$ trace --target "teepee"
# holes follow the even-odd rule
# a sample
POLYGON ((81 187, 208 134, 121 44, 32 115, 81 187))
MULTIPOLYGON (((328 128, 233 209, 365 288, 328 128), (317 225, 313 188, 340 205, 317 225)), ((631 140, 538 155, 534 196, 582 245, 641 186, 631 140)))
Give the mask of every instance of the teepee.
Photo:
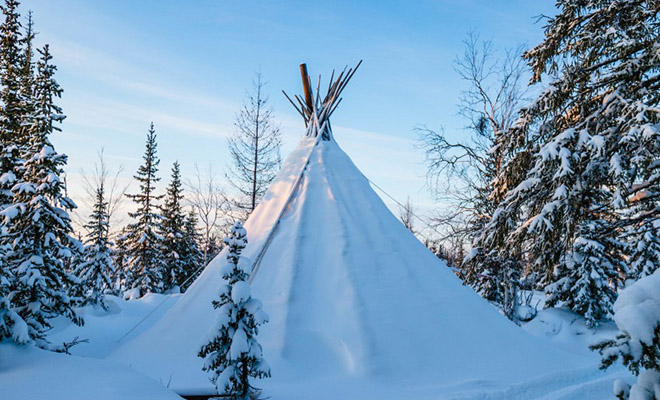
MULTIPOLYGON (((448 395, 486 388, 494 399, 498 389, 509 399, 511 386, 534 377, 587 366, 593 362, 552 348, 518 328, 457 279, 453 273, 397 220, 333 137, 329 119, 339 104, 342 91, 357 69, 348 69, 331 79, 325 94, 321 94, 320 78, 315 91, 303 65, 304 96, 287 97, 303 117, 307 130, 296 149, 290 154, 264 197, 245 224, 249 243, 243 253, 254 267, 250 278, 253 296, 262 300, 264 309, 270 316, 270 322, 261 328, 259 340, 272 371, 272 378, 259 383, 272 399, 398 399, 453 398, 448 395)), ((215 314, 211 304, 221 283, 220 270, 226 260, 222 252, 157 323, 127 339, 109 358, 133 367, 183 394, 210 394, 212 387, 196 354, 215 326, 215 314)))

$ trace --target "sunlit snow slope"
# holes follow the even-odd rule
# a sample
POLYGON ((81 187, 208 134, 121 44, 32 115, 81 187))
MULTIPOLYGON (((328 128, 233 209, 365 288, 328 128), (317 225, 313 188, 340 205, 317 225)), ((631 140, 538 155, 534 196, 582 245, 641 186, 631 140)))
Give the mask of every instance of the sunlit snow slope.
MULTIPOLYGON (((523 381, 537 379, 559 386, 563 378, 600 374, 591 366, 594 362, 548 346, 505 319, 470 289, 466 287, 394 217, 350 159, 335 142, 304 139, 287 160, 268 193, 245 225, 250 241, 243 255, 254 260, 293 189, 294 193, 253 281, 253 295, 262 300, 271 321, 262 327, 259 337, 273 372, 273 378, 258 383, 272 399, 351 398, 444 398, 441 393, 470 393, 486 389, 492 394, 509 387, 503 398, 514 398, 510 388, 523 381), (294 188, 296 179, 304 167, 301 183, 294 188), (555 376, 555 371, 580 370, 555 376)), ((216 298, 221 280, 219 270, 226 255, 220 254, 191 287, 158 323, 117 350, 110 357, 165 382, 180 393, 210 392, 211 387, 197 353, 214 324, 215 314, 210 302, 216 298)))

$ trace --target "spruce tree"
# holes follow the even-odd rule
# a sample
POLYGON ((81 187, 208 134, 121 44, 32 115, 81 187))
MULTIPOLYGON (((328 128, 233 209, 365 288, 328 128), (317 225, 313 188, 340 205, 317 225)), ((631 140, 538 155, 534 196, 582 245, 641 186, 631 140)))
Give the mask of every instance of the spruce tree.
POLYGON ((20 162, 19 148, 18 144, 26 141, 19 136, 23 113, 21 97, 21 55, 20 44, 21 40, 19 15, 17 9, 19 2, 15 0, 6 0, 5 5, 1 7, 5 19, 0 28, 0 101, 1 105, 0 112, 0 207, 7 206, 11 201, 11 189, 17 179, 16 169, 20 162))
POLYGON ((183 274, 178 278, 180 279, 177 283, 180 287, 182 291, 186 290, 198 276, 203 265, 203 261, 204 255, 200 248, 201 238, 197 228, 197 218, 193 209, 189 213, 186 217, 184 225, 184 246, 182 258, 183 274))
POLYGON ((48 346, 46 332, 51 326, 48 319, 63 315, 82 325, 82 321, 73 308, 73 302, 67 291, 79 283, 74 276, 66 272, 65 265, 75 252, 80 251, 81 243, 71 236, 73 231, 69 215, 75 204, 63 194, 62 169, 68 158, 55 152, 49 138, 53 131, 61 129, 55 125, 64 119, 61 109, 53 101, 61 95, 61 90, 54 78, 55 67, 49 63, 52 58, 47 44, 40 52, 34 91, 34 109, 28 120, 29 126, 29 139, 22 153, 24 160, 21 167, 21 181, 12 186, 12 203, 0 213, 4 218, 6 238, 11 238, 11 248, 4 257, 5 266, 14 274, 13 290, 11 300, 13 307, 27 324, 30 338, 42 347, 48 346))
POLYGON ((268 321, 268 317, 261 309, 261 302, 251 297, 248 280, 250 264, 240 256, 247 243, 246 231, 240 222, 236 222, 231 231, 231 236, 224 240, 228 247, 226 264, 221 272, 226 284, 221 287, 219 300, 214 301, 213 305, 219 312, 218 326, 219 330, 210 342, 202 346, 198 356, 206 359, 203 370, 209 372, 212 381, 215 385, 217 391, 233 399, 249 400, 256 390, 249 382, 249 378, 262 378, 270 376, 270 369, 263 358, 261 347, 257 341, 258 326, 268 321))
POLYGON ((151 292, 160 293, 164 291, 163 276, 165 267, 162 256, 162 245, 163 239, 160 235, 162 218, 158 211, 157 201, 164 196, 155 194, 155 184, 160 180, 157 176, 159 160, 156 154, 157 146, 154 126, 151 122, 147 137, 145 153, 143 157, 144 164, 140 166, 134 178, 140 183, 140 194, 127 195, 137 206, 137 211, 128 214, 135 221, 126 227, 126 235, 123 240, 125 244, 125 262, 126 290, 132 290, 132 296, 139 297, 151 292))
POLYGON ((180 165, 176 161, 173 166, 171 180, 167 190, 164 204, 162 208, 162 230, 161 234, 163 238, 162 248, 165 267, 163 279, 164 279, 165 290, 170 290, 176 287, 185 279, 186 269, 184 256, 186 256, 185 217, 182 207, 183 191, 180 173, 180 165))
POLYGON ((113 283, 114 267, 111 249, 112 244, 109 240, 108 204, 105 198, 105 190, 102 183, 97 189, 96 196, 96 201, 88 222, 85 226, 87 230, 87 239, 82 262, 77 266, 76 275, 81 281, 81 287, 84 303, 89 303, 100 306, 105 310, 109 309, 105 300, 105 293, 113 291, 113 283))
POLYGON ((128 276, 130 271, 127 267, 126 260, 127 236, 128 238, 127 227, 124 227, 115 238, 114 243, 114 247, 111 252, 113 259, 114 269, 114 273, 112 277, 113 285, 113 293, 123 296, 124 293, 127 289, 127 282, 129 282, 128 276))
POLYGON ((656 3, 648 1, 590 0, 577 2, 562 0, 557 3, 559 14, 547 21, 544 42, 524 54, 532 69, 534 84, 549 75, 554 79, 530 106, 521 110, 519 121, 509 130, 502 149, 509 159, 519 160, 504 169, 511 175, 523 173, 525 179, 510 186, 476 245, 485 253, 504 250, 512 254, 524 254, 530 270, 538 273, 547 289, 549 307, 565 300, 573 310, 586 316, 591 324, 611 313, 612 302, 627 270, 629 232, 632 228, 657 217, 655 213, 630 213, 632 199, 636 199, 637 207, 647 204, 655 211, 660 187, 660 136, 658 131, 660 92, 657 56, 660 29, 656 3))
MULTIPOLYGON (((19 42, 20 38, 20 27, 19 16, 17 12, 18 1, 8 0, 1 8, 5 20, 0 27, 0 102, 2 106, 0 110, 0 212, 11 205, 12 187, 16 182, 16 166, 20 164, 19 149, 17 145, 19 122, 18 72, 20 56, 19 42)), ((5 260, 7 252, 11 246, 11 239, 6 233, 6 218, 0 218, 0 257, 2 264, 0 268, 0 340, 6 337, 18 342, 26 342, 30 340, 25 327, 25 323, 13 309, 8 299, 15 281, 14 271, 10 269, 5 260)))

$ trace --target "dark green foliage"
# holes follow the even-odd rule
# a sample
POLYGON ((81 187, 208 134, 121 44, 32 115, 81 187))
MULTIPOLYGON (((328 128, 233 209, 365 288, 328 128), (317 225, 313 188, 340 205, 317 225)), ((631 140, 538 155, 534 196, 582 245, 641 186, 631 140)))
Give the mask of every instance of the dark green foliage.
POLYGON ((187 244, 185 234, 185 217, 182 206, 183 194, 179 163, 175 162, 172 169, 172 174, 170 184, 167 189, 164 205, 161 207, 162 212, 161 235, 163 239, 162 245, 163 253, 164 271, 163 278, 166 292, 177 286, 186 279, 185 256, 187 244))
POLYGON ((11 245, 3 258, 4 265, 13 273, 12 290, 10 297, 12 307, 28 325, 30 338, 43 347, 48 346, 46 332, 50 327, 49 318, 64 315, 81 325, 82 320, 73 309, 73 302, 67 292, 78 285, 78 280, 66 271, 66 264, 75 252, 81 251, 81 244, 71 236, 72 228, 68 212, 76 205, 64 195, 64 184, 60 179, 67 157, 56 153, 48 137, 55 130, 60 130, 54 124, 62 121, 65 117, 54 101, 62 92, 53 77, 56 68, 50 64, 51 57, 47 44, 39 52, 41 56, 37 64, 33 96, 33 110, 24 123, 29 134, 25 147, 21 149, 22 161, 19 171, 20 180, 11 188, 11 203, 1 213, 4 218, 5 231, 3 236, 11 245))
POLYGON ((156 154, 157 147, 155 130, 152 122, 148 132, 145 153, 143 157, 144 162, 139 168, 134 178, 140 183, 140 193, 132 195, 127 195, 137 206, 137 211, 128 214, 135 221, 126 227, 126 235, 122 240, 124 244, 124 265, 126 281, 126 290, 132 290, 131 296, 140 297, 150 292, 161 293, 165 290, 164 280, 165 266, 163 259, 163 237, 158 233, 162 231, 162 216, 158 213, 159 208, 156 203, 164 196, 155 194, 155 184, 160 180, 157 176, 159 160, 156 154))
POLYGON ((82 263, 77 266, 75 274, 81 281, 82 295, 85 303, 97 304, 104 309, 108 309, 104 294, 113 291, 112 277, 114 273, 114 267, 111 248, 112 244, 109 239, 109 227, 108 204, 105 198, 105 189, 103 183, 96 190, 96 201, 88 222, 85 226, 88 232, 82 263))

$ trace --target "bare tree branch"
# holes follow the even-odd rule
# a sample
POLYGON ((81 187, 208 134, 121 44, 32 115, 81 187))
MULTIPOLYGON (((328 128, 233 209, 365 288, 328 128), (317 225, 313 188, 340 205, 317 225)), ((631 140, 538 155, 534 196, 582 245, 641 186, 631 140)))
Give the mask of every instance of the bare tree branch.
POLYGON ((229 151, 232 161, 226 177, 237 193, 236 197, 230 199, 233 208, 244 214, 248 214, 252 212, 274 178, 281 163, 280 149, 281 145, 281 134, 279 128, 275 123, 272 108, 268 106, 268 96, 264 94, 264 88, 266 84, 262 79, 261 73, 257 72, 252 84, 252 90, 248 95, 241 110, 236 114, 235 121, 236 130, 228 140, 229 151))
MULTIPOLYGON (((81 200, 86 209, 92 209, 96 199, 98 187, 110 188, 107 193, 108 211, 108 225, 112 227, 113 216, 116 216, 123 203, 127 191, 130 185, 130 181, 124 184, 121 181, 121 176, 124 170, 123 165, 119 165, 114 173, 109 169, 105 160, 104 149, 102 148, 97 151, 97 160, 90 172, 81 167, 80 172, 84 195, 81 200)), ((77 212, 74 216, 76 222, 80 227, 86 224, 87 215, 81 215, 77 212)), ((110 228, 111 236, 118 231, 110 228)))
POLYGON ((209 164, 206 173, 202 172, 196 163, 194 176, 186 181, 186 185, 189 193, 187 200, 194 210, 198 217, 202 229, 203 261, 205 266, 210 261, 212 245, 218 238, 221 233, 220 231, 223 226, 231 222, 227 221, 228 213, 228 203, 222 188, 216 178, 217 174, 212 164, 209 164))
POLYGON ((467 244, 482 225, 490 218, 498 199, 493 197, 493 183, 502 169, 505 157, 503 153, 507 138, 506 132, 512 126, 527 95, 527 89, 524 78, 527 72, 527 68, 521 56, 523 50, 522 46, 507 51, 502 59, 498 59, 491 41, 480 41, 479 36, 472 31, 464 41, 464 53, 455 59, 455 70, 468 86, 461 94, 459 101, 459 113, 467 122, 466 129, 469 133, 469 139, 462 142, 452 142, 448 140, 443 130, 433 130, 423 126, 416 127, 419 137, 418 147, 424 151, 427 170, 427 184, 437 200, 449 204, 449 208, 433 216, 433 223, 448 233, 442 240, 454 242, 448 246, 453 248, 467 244))

